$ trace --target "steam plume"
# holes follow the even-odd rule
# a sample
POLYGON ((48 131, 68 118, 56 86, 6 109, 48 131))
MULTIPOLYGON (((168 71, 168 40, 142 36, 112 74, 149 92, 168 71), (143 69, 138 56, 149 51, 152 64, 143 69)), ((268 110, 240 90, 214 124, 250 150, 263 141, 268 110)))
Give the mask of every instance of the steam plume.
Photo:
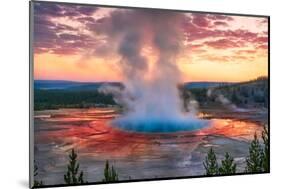
POLYGON ((245 111, 244 109, 240 108, 239 108, 234 104, 227 98, 222 94, 221 94, 218 92, 214 93, 212 88, 209 88, 207 91, 207 97, 211 97, 212 96, 216 97, 215 99, 216 101, 221 103, 224 106, 229 109, 233 111, 241 112, 245 111))
MULTIPOLYGON (((110 86, 103 86, 99 91, 113 94, 116 102, 126 107, 128 113, 114 121, 115 125, 128 130, 133 130, 147 132, 164 132, 186 130, 191 130, 203 127, 207 122, 197 119, 193 113, 197 111, 193 108, 189 108, 191 110, 188 114, 183 112, 183 103, 179 94, 178 86, 181 81, 181 74, 176 63, 176 58, 181 50, 183 38, 182 25, 186 17, 181 13, 169 13, 152 10, 136 10, 132 11, 118 11, 112 13, 100 26, 98 31, 107 35, 110 41, 115 41, 115 50, 121 57, 119 64, 124 76, 124 91, 110 86), (157 56, 156 61, 151 64, 141 51, 149 46, 157 56)), ((196 107, 196 102, 190 102, 190 107, 196 107)))

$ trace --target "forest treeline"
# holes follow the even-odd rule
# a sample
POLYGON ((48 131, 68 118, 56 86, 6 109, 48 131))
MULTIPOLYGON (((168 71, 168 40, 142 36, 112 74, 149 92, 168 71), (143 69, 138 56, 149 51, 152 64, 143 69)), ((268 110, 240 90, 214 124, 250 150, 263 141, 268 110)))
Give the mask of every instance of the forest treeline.
POLYGON ((190 90, 186 89, 182 91, 183 100, 187 101, 190 99, 194 99, 202 106, 208 106, 217 105, 221 104, 221 100, 217 98, 220 96, 228 101, 233 104, 240 107, 246 108, 261 107, 268 108, 268 97, 269 93, 268 88, 268 77, 259 77, 257 79, 245 82, 230 84, 224 84, 220 86, 205 88, 195 88, 190 90))
POLYGON ((115 101, 113 99, 112 95, 108 95, 100 93, 96 90, 89 90, 79 91, 75 90, 75 91, 59 89, 51 89, 47 90, 43 89, 36 89, 34 92, 34 110, 56 109, 63 108, 86 108, 100 106, 116 105, 115 101))
MULTIPOLYGON (((195 99, 202 106, 211 106, 221 104, 217 99, 218 96, 221 95, 232 103, 240 107, 268 107, 268 77, 261 77, 253 80, 246 82, 230 84, 225 84, 211 88, 209 87, 195 88, 189 89, 185 87, 179 87, 180 93, 185 102, 187 102, 191 99, 195 99), (208 96, 208 90, 212 90, 212 95, 208 96)), ((98 89, 84 90, 49 89, 35 89, 34 94, 34 110, 56 109, 63 108, 81 108, 100 107, 117 106, 114 100, 112 95, 98 92, 98 89)))

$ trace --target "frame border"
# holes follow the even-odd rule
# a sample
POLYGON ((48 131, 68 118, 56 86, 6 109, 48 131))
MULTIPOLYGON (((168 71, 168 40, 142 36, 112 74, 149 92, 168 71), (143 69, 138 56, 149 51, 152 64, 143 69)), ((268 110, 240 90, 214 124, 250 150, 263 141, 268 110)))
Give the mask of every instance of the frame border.
POLYGON ((34 178, 34 92, 33 88, 34 84, 34 71, 33 67, 34 63, 33 56, 34 55, 33 50, 33 24, 34 20, 33 3, 31 0, 29 3, 29 188, 33 188, 34 178))
POLYGON ((29 188, 43 188, 64 187, 79 186, 83 186, 107 184, 130 183, 152 181, 173 180, 197 178, 227 177, 228 176, 254 175, 265 174, 269 174, 271 169, 270 162, 271 158, 270 151, 270 95, 270 16, 268 15, 247 14, 233 13, 216 12, 208 11, 199 11, 180 9, 153 8, 145 7, 124 6, 114 5, 91 4, 85 3, 62 2, 54 1, 30 0, 29 3, 29 188), (185 176, 175 177, 167 177, 146 179, 142 179, 126 180, 111 182, 92 182, 81 184, 69 184, 63 184, 45 185, 38 187, 33 187, 33 183, 34 179, 33 174, 34 164, 33 159, 34 161, 34 68, 34 64, 33 55, 34 57, 33 48, 33 37, 34 27, 33 29, 34 14, 33 7, 34 3, 56 4, 65 5, 88 6, 108 8, 138 9, 153 10, 170 11, 186 13, 212 14, 232 16, 254 17, 257 18, 266 18, 268 22, 268 86, 268 126, 269 154, 269 172, 253 173, 240 173, 221 175, 215 175, 211 176, 207 175, 185 176))

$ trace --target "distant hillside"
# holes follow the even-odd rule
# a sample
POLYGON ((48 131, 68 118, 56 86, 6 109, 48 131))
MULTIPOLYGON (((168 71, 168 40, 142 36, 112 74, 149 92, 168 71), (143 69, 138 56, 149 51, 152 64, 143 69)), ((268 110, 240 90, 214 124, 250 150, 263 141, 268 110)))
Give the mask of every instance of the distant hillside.
POLYGON ((190 83, 185 83, 184 85, 186 89, 202 88, 216 87, 230 85, 234 83, 226 82, 188 82, 190 83))
POLYGON ((120 86, 121 84, 122 83, 114 82, 77 82, 73 81, 55 80, 35 80, 34 83, 34 88, 37 89, 51 90, 58 89, 64 90, 79 91, 96 90, 101 86, 105 84, 116 85, 120 86))
MULTIPOLYGON (((51 89, 55 89, 74 90, 97 90, 101 85, 106 84, 121 86, 122 84, 118 82, 77 82, 73 81, 57 80, 35 80, 34 83, 34 88, 37 89, 42 89, 46 90, 51 89)), ((199 88, 203 88, 216 87, 228 85, 232 84, 234 83, 220 82, 190 82, 184 84, 184 88, 188 89, 199 88)))
POLYGON ((239 83, 224 87, 219 87, 215 90, 219 93, 221 93, 228 98, 234 103, 237 105, 242 106, 267 107, 268 107, 268 99, 269 95, 268 84, 268 78, 266 77, 261 77, 254 80, 239 83))
POLYGON ((261 77, 254 80, 244 82, 228 84, 224 85, 212 86, 211 90, 209 90, 211 85, 208 87, 195 87, 187 89, 183 93, 184 99, 194 98, 202 105, 208 106, 213 103, 218 103, 218 96, 222 95, 226 99, 231 103, 236 105, 240 107, 268 107, 268 94, 269 96, 268 87, 268 77, 261 77), (208 96, 208 89, 211 95, 208 96))
POLYGON ((80 83, 71 81, 55 80, 35 80, 34 83, 34 88, 37 89, 64 89, 69 87, 78 86, 76 85, 81 85, 80 83))

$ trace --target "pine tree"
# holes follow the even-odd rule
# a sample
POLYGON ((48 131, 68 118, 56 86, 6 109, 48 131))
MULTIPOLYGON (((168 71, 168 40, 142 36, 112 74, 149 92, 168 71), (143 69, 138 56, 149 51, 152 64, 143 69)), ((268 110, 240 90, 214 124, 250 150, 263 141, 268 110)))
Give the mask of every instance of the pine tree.
POLYGON ((222 164, 220 168, 219 169, 219 173, 223 175, 226 174, 234 174, 236 171, 236 163, 235 165, 233 158, 228 154, 230 153, 226 153, 225 155, 225 159, 223 161, 222 159, 222 164))
POLYGON ((74 150, 75 149, 72 149, 70 154, 69 155, 69 163, 67 167, 67 172, 64 176, 64 180, 66 184, 81 184, 85 183, 83 176, 83 171, 80 172, 80 174, 78 174, 79 170, 79 163, 77 163, 77 155, 74 150))
POLYGON ((245 171, 249 173, 259 173, 263 171, 263 151, 261 146, 257 138, 257 136, 255 132, 254 139, 251 143, 249 150, 249 155, 246 160, 246 169, 245 171))
POLYGON ((43 186, 43 181, 41 181, 35 180, 35 178, 38 174, 38 165, 37 167, 35 160, 34 163, 34 175, 33 173, 34 178, 33 187, 38 187, 43 186))
POLYGON ((103 182, 111 182, 118 181, 118 175, 113 166, 112 166, 110 170, 110 168, 108 160, 107 159, 105 166, 104 173, 104 177, 103 182))
POLYGON ((217 175, 219 173, 218 168, 218 164, 217 162, 215 153, 212 148, 211 148, 208 153, 206 159, 205 157, 205 162, 203 162, 204 167, 206 171, 206 175, 217 175))
POLYGON ((264 129, 262 133, 262 137, 264 145, 263 154, 263 171, 268 172, 269 172, 269 141, 268 137, 269 135, 267 126, 264 126, 264 129))

